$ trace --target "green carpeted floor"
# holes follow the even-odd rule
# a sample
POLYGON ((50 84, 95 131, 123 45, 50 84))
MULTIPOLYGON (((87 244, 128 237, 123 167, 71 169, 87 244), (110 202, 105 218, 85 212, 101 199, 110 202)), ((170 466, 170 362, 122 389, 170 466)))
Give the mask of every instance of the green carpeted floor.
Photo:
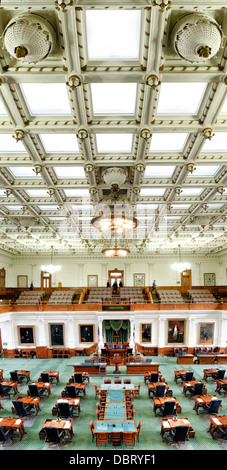
MULTIPOLYGON (((7 444, 0 449, 7 450, 56 450, 56 446, 48 448, 48 444, 39 439, 39 433, 46 418, 53 418, 52 410, 57 398, 61 398, 61 392, 73 372, 73 364, 77 362, 84 362, 84 357, 73 357, 69 359, 0 359, 0 366, 3 370, 4 379, 10 379, 9 372, 15 369, 31 370, 31 381, 38 381, 40 374, 43 370, 58 370, 60 374, 60 381, 58 385, 53 384, 51 389, 52 395, 48 398, 41 398, 40 403, 41 412, 36 416, 25 420, 25 429, 27 433, 21 441, 16 438, 12 444, 7 444)), ((213 440, 211 436, 207 431, 210 423, 209 416, 204 413, 198 416, 194 410, 194 399, 183 396, 181 380, 176 384, 174 380, 174 370, 190 368, 194 373, 196 379, 201 380, 203 376, 203 369, 212 367, 208 365, 178 366, 175 358, 157 356, 151 359, 160 364, 160 370, 173 392, 173 396, 177 397, 182 409, 181 417, 188 417, 195 431, 195 438, 190 440, 181 446, 181 450, 209 450, 218 451, 227 449, 227 443, 221 444, 221 440, 213 440)), ((170 445, 162 441, 160 434, 161 424, 161 415, 154 416, 153 407, 153 400, 148 398, 147 387, 144 383, 143 375, 139 376, 130 375, 132 382, 136 384, 141 383, 141 397, 135 399, 135 419, 137 424, 142 421, 139 443, 136 443, 134 450, 179 450, 176 445, 170 445)), ((98 385, 104 381, 97 376, 90 376, 90 385, 86 386, 87 393, 86 398, 81 398, 81 415, 73 419, 73 426, 74 436, 72 442, 61 447, 64 450, 96 450, 95 442, 92 442, 89 424, 90 420, 95 421, 97 417, 95 413, 97 398, 95 398, 94 383, 98 385)), ((7 398, 1 401, 4 408, 0 410, 0 416, 15 416, 12 412, 12 399, 7 398)), ((219 396, 222 400, 222 415, 227 413, 227 395, 222 392, 219 396)), ((208 378, 207 389, 207 394, 215 394, 215 382, 208 378)), ((18 386, 20 395, 27 395, 28 384, 23 384, 18 386)), ((126 375, 126 367, 120 367, 122 380, 126 375)), ((114 380, 113 367, 108 367, 108 373, 114 380)), ((225 369, 225 365, 218 368, 225 369)))

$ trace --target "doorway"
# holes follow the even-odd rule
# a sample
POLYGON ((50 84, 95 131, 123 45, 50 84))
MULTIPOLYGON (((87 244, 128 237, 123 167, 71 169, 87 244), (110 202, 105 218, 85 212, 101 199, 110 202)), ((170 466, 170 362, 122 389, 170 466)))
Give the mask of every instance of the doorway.
POLYGON ((52 278, 50 273, 42 271, 41 272, 41 289, 47 289, 51 288, 51 282, 52 278))
POLYGON ((115 268, 114 270, 109 270, 108 273, 108 278, 111 288, 116 280, 117 284, 118 286, 120 281, 121 281, 124 286, 124 270, 119 270, 115 268))
POLYGON ((5 284, 6 272, 4 268, 3 268, 1 269, 0 270, 0 288, 5 288, 5 284))
POLYGON ((183 293, 187 293, 188 289, 191 289, 192 284, 191 277, 191 270, 186 270, 181 273, 181 292, 183 293))

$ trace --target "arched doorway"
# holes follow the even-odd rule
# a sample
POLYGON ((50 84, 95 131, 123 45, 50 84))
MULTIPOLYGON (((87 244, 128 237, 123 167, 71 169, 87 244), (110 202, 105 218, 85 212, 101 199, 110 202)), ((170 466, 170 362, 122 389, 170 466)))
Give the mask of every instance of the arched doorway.
POLYGON ((113 270, 109 270, 108 273, 108 279, 111 287, 116 280, 118 286, 120 281, 121 281, 124 286, 124 270, 119 270, 116 268, 113 270))

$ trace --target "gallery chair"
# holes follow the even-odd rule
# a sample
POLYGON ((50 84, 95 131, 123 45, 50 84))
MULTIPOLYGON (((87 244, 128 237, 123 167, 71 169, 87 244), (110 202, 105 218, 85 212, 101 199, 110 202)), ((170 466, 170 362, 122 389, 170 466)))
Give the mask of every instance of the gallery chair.
POLYGON ((179 446, 177 447, 180 447, 180 443, 185 443, 185 442, 188 438, 189 427, 187 426, 176 426, 174 430, 172 431, 171 432, 171 436, 172 440, 168 443, 171 444, 175 443, 179 446))
POLYGON ((59 431, 57 428, 51 427, 46 427, 44 428, 45 436, 45 441, 48 442, 49 442, 49 446, 56 445, 59 447, 60 447, 60 443, 63 442, 64 438, 64 433, 59 431))
POLYGON ((12 443, 12 437, 11 439, 12 433, 11 429, 6 430, 1 427, 0 428, 0 442, 2 443, 2 447, 7 441, 11 441, 12 443))

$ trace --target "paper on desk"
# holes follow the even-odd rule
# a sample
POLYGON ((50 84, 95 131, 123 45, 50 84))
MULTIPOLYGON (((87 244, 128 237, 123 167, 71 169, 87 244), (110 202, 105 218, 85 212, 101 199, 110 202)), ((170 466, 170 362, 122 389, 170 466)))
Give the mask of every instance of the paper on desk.
POLYGON ((214 424, 221 425, 221 423, 217 418, 213 418, 213 421, 216 423, 214 424))
POLYGON ((17 425, 21 423, 21 419, 17 419, 15 423, 17 425))
POLYGON ((70 428, 70 424, 72 423, 66 422, 64 426, 64 429, 69 429, 70 428))
POLYGON ((0 423, 3 419, 4 418, 0 418, 0 423))
POLYGON ((182 422, 183 420, 184 424, 188 424, 187 425, 189 424, 188 419, 183 419, 182 422))
POLYGON ((198 403, 199 402, 203 402, 204 401, 200 398, 197 398, 198 403))
POLYGON ((163 423, 163 427, 166 428, 170 428, 170 424, 169 423, 164 421, 163 423))

